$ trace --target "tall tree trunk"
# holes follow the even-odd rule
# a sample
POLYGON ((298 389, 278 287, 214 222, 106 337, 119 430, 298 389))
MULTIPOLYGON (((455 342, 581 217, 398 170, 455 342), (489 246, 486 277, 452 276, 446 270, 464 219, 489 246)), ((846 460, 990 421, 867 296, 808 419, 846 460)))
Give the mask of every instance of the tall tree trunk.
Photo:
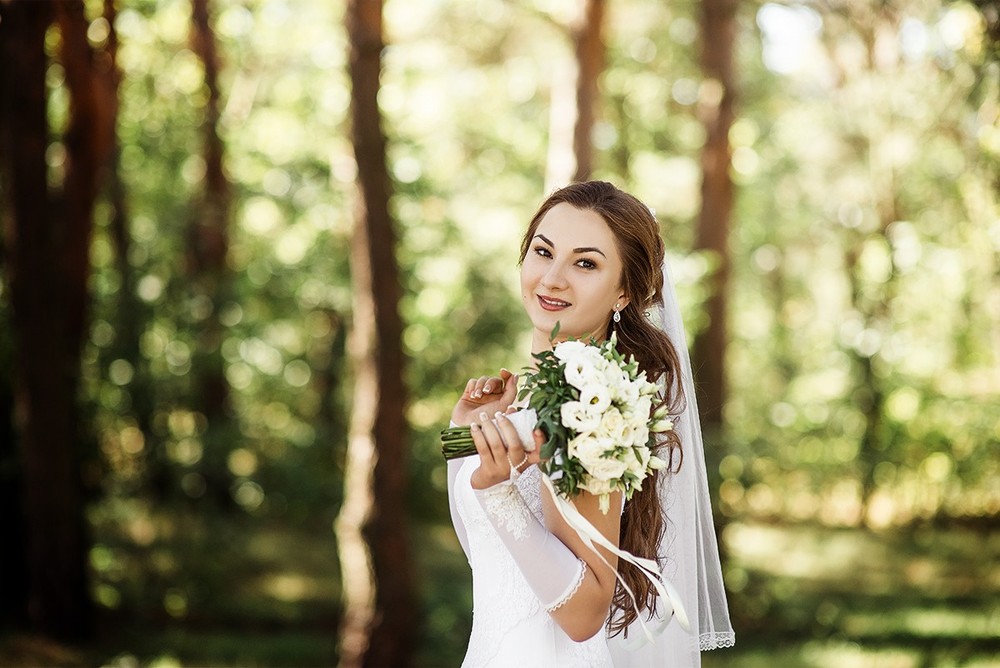
POLYGON ((8 199, 5 235, 17 363, 16 373, 15 410, 23 462, 23 482, 28 570, 28 617, 35 629, 59 639, 78 639, 89 634, 91 620, 86 571, 87 546, 81 497, 78 443, 81 430, 76 399, 88 307, 89 247, 102 151, 106 149, 106 133, 83 5, 79 0, 39 3, 25 0, 0 4, 0 42, 3 50, 2 107, 5 154, 3 158, 4 192, 8 199), (48 142, 45 35, 55 18, 61 35, 59 51, 69 95, 69 123, 63 140, 66 155, 61 193, 49 192, 46 157, 48 142))
POLYGON ((223 505, 229 505, 231 479, 227 467, 230 416, 229 411, 229 387, 224 371, 224 361, 221 354, 223 327, 219 320, 219 312, 225 301, 228 288, 228 274, 227 263, 230 190, 223 166, 224 146, 219 134, 219 123, 221 115, 221 95, 219 85, 220 61, 210 20, 209 0, 192 0, 192 47, 203 64, 208 97, 203 124, 203 156, 205 164, 205 189, 202 199, 196 206, 189 232, 188 247, 189 265, 196 294, 208 300, 209 312, 201 327, 193 368, 196 380, 197 409, 205 415, 208 421, 202 470, 209 495, 223 505))
POLYGON ((598 80, 605 66, 605 47, 603 39, 606 0, 585 0, 579 15, 567 27, 574 46, 574 62, 554 71, 550 103, 549 142, 546 169, 546 192, 572 181, 583 181, 590 178, 593 170, 593 145, 592 138, 599 98, 598 80))
POLYGON ((345 611, 341 631, 341 666, 410 666, 415 637, 414 595, 406 510, 407 432, 405 417, 406 394, 403 380, 402 323, 398 310, 401 291, 395 254, 396 240, 388 207, 391 190, 385 162, 386 146, 377 102, 383 45, 381 0, 350 0, 345 17, 350 44, 349 73, 352 84, 353 143, 358 169, 358 193, 351 256, 354 308, 350 347, 356 375, 345 475, 345 499, 336 525, 342 570, 345 611))
POLYGON ((576 99, 576 122, 574 127, 573 142, 575 161, 574 181, 584 181, 590 179, 593 169, 593 147, 592 138, 599 96, 598 79, 604 68, 605 60, 605 48, 603 40, 603 29, 606 0, 586 0, 583 19, 574 29, 574 37, 577 66, 576 99))
POLYGON ((140 350, 140 339, 145 322, 146 307, 136 296, 136 277, 130 261, 132 245, 126 188, 121 167, 121 147, 117 132, 120 106, 120 89, 123 75, 118 62, 119 41, 116 29, 117 0, 104 0, 103 18, 107 21, 109 31, 104 52, 104 95, 108 116, 109 148, 106 195, 109 212, 109 229, 120 283, 115 314, 116 333, 112 358, 126 360, 135 372, 129 386, 133 413, 144 440, 142 472, 157 498, 162 498, 167 490, 165 462, 153 445, 155 437, 152 427, 152 418, 155 402, 149 378, 148 365, 140 350))
POLYGON ((735 88, 733 54, 736 30, 736 0, 701 0, 701 23, 702 41, 701 66, 705 80, 699 111, 706 134, 701 160, 702 171, 701 204, 695 245, 697 249, 710 251, 718 263, 711 279, 710 294, 705 306, 709 317, 708 327, 696 337, 693 348, 694 365, 700 391, 698 399, 702 417, 707 427, 718 429, 722 427, 724 406, 726 398, 725 357, 727 338, 727 295, 731 264, 728 242, 733 204, 733 186, 730 176, 731 158, 729 132, 734 119, 735 88))

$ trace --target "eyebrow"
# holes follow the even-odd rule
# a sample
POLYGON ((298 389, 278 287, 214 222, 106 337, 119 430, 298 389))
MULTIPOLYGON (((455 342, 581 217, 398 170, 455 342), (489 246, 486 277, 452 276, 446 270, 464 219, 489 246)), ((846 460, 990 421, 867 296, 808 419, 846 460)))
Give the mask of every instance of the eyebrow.
MULTIPOLYGON (((579 247, 572 250, 575 253, 596 252, 606 258, 607 257, 603 251, 596 247, 579 247)), ((555 248, 555 244, 542 234, 536 234, 535 237, 541 239, 545 243, 554 248, 555 248)))

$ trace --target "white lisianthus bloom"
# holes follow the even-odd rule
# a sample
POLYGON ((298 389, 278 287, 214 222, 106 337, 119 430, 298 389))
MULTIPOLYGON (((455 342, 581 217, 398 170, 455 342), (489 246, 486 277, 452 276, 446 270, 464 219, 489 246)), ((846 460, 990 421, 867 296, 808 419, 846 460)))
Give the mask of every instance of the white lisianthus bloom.
POLYGON ((579 436, 573 440, 573 453, 590 475, 599 480, 611 481, 616 480, 623 475, 627 467, 625 463, 609 452, 613 450, 614 444, 602 438, 596 438, 592 436, 579 436), (605 452, 609 455, 605 458, 605 452))
POLYGON ((673 421, 670 419, 664 418, 653 423, 649 428, 649 430, 656 433, 660 433, 664 432, 669 431, 673 428, 673 421))
POLYGON ((643 395, 634 403, 634 412, 637 418, 641 418, 646 423, 650 418, 652 407, 652 401, 650 397, 643 395))
POLYGON ((565 402, 561 407, 560 412, 561 423, 567 428, 580 433, 588 433, 597 429, 600 425, 601 416, 599 412, 592 410, 589 406, 577 401, 565 402))
POLYGON ((608 388, 600 383, 590 382, 580 389, 580 394, 579 403, 584 404, 589 409, 598 413, 603 413, 611 406, 611 395, 608 388))
POLYGON ((640 391, 641 387, 638 382, 627 382, 619 389, 619 400, 624 403, 630 405, 635 405, 638 401, 641 395, 640 391))
POLYGON ((663 469, 666 465, 666 461, 662 459, 657 456, 651 456, 648 463, 648 468, 655 470, 663 469))
POLYGON ((649 439, 649 431, 647 425, 644 423, 633 431, 633 437, 631 443, 635 446, 646 446, 649 439))
POLYGON ((593 383, 602 383, 601 375, 597 371, 590 356, 584 350, 579 353, 571 356, 565 362, 565 370, 564 374, 567 382, 572 386, 582 390, 585 385, 593 383))
POLYGON ((581 488, 595 495, 601 495, 608 494, 616 489, 615 488, 612 481, 606 480, 599 480, 591 476, 584 476, 584 478, 580 485, 581 488))
POLYGON ((646 447, 629 447, 626 452, 625 460, 628 472, 631 473, 639 478, 639 482, 635 485, 637 489, 641 489, 641 481, 645 478, 648 463, 650 462, 651 456, 650 450, 646 447))
POLYGON ((574 357, 582 351, 587 345, 581 341, 575 340, 568 340, 555 345, 553 352, 558 359, 564 362, 574 357))
POLYGON ((603 438, 617 445, 627 445, 630 441, 630 437, 627 441, 625 431, 627 424, 624 418, 617 408, 610 408, 602 414, 600 426, 596 431, 600 438, 603 438))

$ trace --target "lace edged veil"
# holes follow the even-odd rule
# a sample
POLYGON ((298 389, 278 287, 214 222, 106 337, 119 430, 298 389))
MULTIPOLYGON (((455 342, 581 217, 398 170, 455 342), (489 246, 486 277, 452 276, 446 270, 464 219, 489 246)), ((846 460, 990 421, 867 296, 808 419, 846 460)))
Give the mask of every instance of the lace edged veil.
MULTIPOLYGON (((667 522, 666 531, 659 552, 663 559, 663 576, 671 581, 679 591, 691 624, 691 632, 683 630, 674 617, 654 642, 633 648, 620 634, 609 641, 616 668, 648 668, 665 665, 675 667, 700 665, 700 652, 734 645, 735 635, 730 620, 709 496, 703 439, 686 337, 669 263, 665 259, 663 267, 663 304, 650 309, 649 318, 666 333, 676 348, 681 364, 682 386, 686 401, 684 412, 675 419, 674 429, 678 432, 684 455, 680 470, 666 475, 660 484, 660 500, 667 522)), ((630 638, 642 632, 634 625, 627 630, 630 638)))

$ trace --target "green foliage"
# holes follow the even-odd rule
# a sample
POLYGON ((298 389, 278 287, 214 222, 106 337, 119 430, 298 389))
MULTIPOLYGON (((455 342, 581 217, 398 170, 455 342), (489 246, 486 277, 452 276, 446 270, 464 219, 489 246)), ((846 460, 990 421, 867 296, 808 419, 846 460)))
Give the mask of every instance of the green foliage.
MULTIPOLYGON (((1000 284, 998 67, 982 15, 968 2, 845 3, 843 12, 807 4, 740 4, 738 39, 739 116, 730 134, 737 199, 733 231, 726 429, 717 444, 721 511, 734 524, 754 519, 889 528, 941 516, 988 522, 1000 512, 1000 384, 1000 284), (796 24, 774 23, 780 11, 792 12, 796 24)), ((346 360, 352 289, 348 261, 356 169, 349 140, 342 4, 315 0, 220 0, 212 5, 223 61, 225 166, 233 188, 228 263, 233 278, 217 304, 190 286, 185 233, 196 213, 204 172, 199 131, 206 103, 201 67, 188 45, 190 4, 182 0, 129 0, 117 19, 123 77, 118 131, 130 222, 127 257, 120 257, 105 205, 100 208, 91 255, 93 308, 81 390, 104 463, 87 473, 105 494, 94 508, 96 599, 105 610, 128 609, 182 620, 228 592, 227 573, 196 561, 200 549, 238 559, 215 542, 160 549, 160 541, 178 535, 168 516, 149 520, 146 503, 183 515, 189 505, 204 510, 204 462, 210 458, 231 477, 230 497, 247 532, 282 524, 326 536, 339 508, 352 379, 346 360), (211 434, 192 379, 212 347, 203 334, 210 313, 217 313, 225 329, 217 347, 231 391, 230 422, 211 434), (185 613, 174 590, 191 591, 185 613)), ((543 193, 550 100, 571 52, 565 2, 391 2, 386 3, 387 39, 380 102, 386 128, 403 294, 411 450, 410 515, 419 528, 447 523, 446 479, 437 438, 466 379, 531 363, 517 280, 519 238, 543 193)), ((702 302, 719 259, 690 253, 700 202, 701 117, 715 89, 699 72, 698 4, 627 0, 609 5, 607 64, 596 132, 597 176, 615 181, 653 207, 662 223, 690 335, 705 326, 702 302)), ((435 604, 428 628, 449 638, 449 658, 459 656, 471 602, 436 580, 425 594, 435 604)), ((787 585, 733 574, 739 619, 761 621, 780 608, 787 585)), ((466 568, 455 541, 437 540, 427 550, 449 556, 424 568, 448 584, 466 568)), ((61 67, 49 72, 52 127, 63 127, 68 109, 61 67)), ((55 141, 47 151, 55 171, 65 153, 55 141)), ((0 282, 0 318, 9 321, 5 285, 0 282)), ((1 338, 0 362, 9 367, 8 337, 1 338)), ((734 553, 753 543, 733 536, 734 553)), ((238 661, 228 649, 211 658, 238 661)), ((89 37, 102 43, 97 21, 89 37)))

